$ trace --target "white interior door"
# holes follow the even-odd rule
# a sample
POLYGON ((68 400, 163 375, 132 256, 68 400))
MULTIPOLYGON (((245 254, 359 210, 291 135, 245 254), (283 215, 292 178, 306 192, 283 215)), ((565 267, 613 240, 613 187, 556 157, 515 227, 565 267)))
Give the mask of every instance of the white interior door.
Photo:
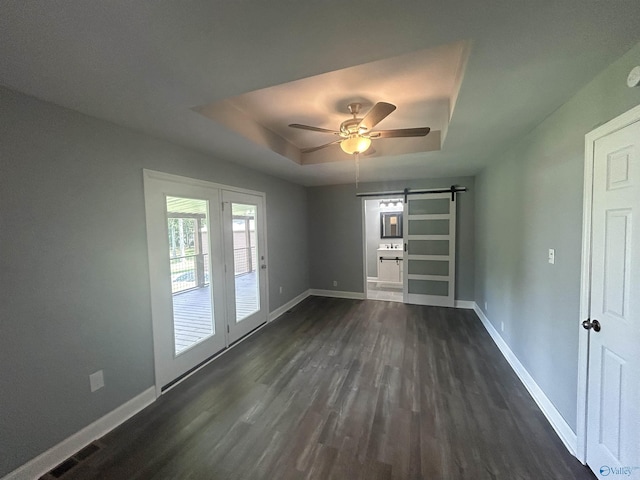
POLYGON ((233 343, 267 321, 267 290, 264 200, 264 196, 223 190, 223 212, 226 276, 227 310, 229 342, 233 343))
POLYGON ((453 307, 455 302, 455 264, 456 202, 448 192, 440 194, 422 194, 410 195, 404 206, 403 223, 405 247, 403 281, 403 295, 405 303, 453 307))
POLYGON ((601 329, 591 328, 589 335, 589 359, 587 425, 587 463, 599 478, 640 478, 640 218, 635 218, 640 212, 640 122, 636 122, 596 141, 594 152, 592 228, 592 267, 590 318, 598 321, 601 329))
POLYGON ((224 348, 226 344, 225 331, 224 261, 222 254, 221 219, 220 209, 221 191, 216 188, 170 180, 145 170, 145 195, 153 325, 156 384, 158 392, 224 348))

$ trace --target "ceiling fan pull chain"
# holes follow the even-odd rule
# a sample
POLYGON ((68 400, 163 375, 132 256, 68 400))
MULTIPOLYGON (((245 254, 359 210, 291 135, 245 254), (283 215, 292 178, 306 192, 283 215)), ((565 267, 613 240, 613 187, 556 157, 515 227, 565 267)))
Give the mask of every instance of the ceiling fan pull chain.
POLYGON ((356 189, 358 188, 359 178, 359 152, 356 152, 355 155, 356 176, 356 189))

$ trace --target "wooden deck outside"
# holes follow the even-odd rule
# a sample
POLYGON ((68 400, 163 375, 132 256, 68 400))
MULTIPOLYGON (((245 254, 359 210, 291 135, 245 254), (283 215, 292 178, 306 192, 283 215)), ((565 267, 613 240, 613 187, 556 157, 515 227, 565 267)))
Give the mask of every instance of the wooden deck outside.
MULTIPOLYGON (((175 350, 176 355, 180 353, 191 346, 199 342, 213 333, 211 311, 210 286, 202 287, 179 293, 173 295, 175 350)), ((257 279, 256 271, 236 277, 236 318, 238 322, 258 309, 257 279)))

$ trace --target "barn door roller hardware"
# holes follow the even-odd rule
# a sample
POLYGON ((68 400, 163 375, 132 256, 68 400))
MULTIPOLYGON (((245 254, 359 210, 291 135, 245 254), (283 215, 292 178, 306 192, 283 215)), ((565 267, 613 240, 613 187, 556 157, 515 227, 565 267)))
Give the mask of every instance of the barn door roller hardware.
POLYGON ((412 190, 408 187, 401 191, 374 192, 358 193, 355 195, 358 197, 374 197, 395 196, 404 195, 404 202, 407 203, 409 195, 420 194, 428 194, 451 193, 451 202, 455 201, 456 193, 464 192, 468 191, 466 187, 461 187, 452 185, 448 188, 432 189, 424 189, 412 190))

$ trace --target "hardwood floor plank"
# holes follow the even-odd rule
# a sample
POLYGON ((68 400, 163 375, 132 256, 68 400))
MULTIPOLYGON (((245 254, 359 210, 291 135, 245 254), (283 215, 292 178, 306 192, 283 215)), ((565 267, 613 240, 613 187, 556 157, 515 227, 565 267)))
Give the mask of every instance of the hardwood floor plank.
POLYGON ((65 475, 63 480, 262 479, 445 479, 591 479, 596 478, 567 451, 472 311, 409 305, 391 302, 310 297, 282 318, 261 330, 159 398, 155 403, 100 440, 103 447, 65 475))

